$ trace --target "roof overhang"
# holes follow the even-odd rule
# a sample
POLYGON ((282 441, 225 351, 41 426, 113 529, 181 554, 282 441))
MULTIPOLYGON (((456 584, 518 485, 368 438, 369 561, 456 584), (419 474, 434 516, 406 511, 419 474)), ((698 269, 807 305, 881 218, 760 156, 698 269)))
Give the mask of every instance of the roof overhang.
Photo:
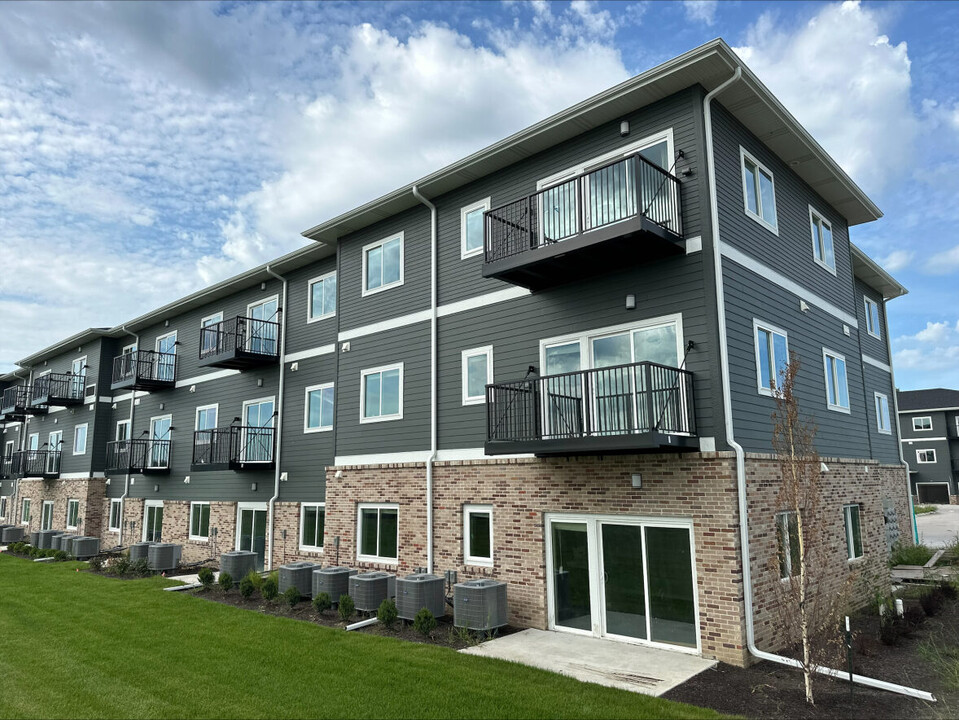
POLYGON ((736 67, 742 67, 742 80, 726 89, 718 99, 731 113, 853 225, 875 220, 883 215, 879 209, 745 65, 723 39, 716 39, 592 97, 446 167, 370 202, 303 232, 304 237, 332 244, 339 238, 420 204, 411 194, 414 186, 428 198, 437 197, 578 135, 694 85, 701 84, 708 92, 729 79, 736 67))
POLYGON ((855 277, 859 279, 867 285, 881 292, 885 301, 907 295, 908 290, 854 244, 850 243, 853 269, 855 277))
POLYGON ((44 349, 22 359, 18 360, 16 364, 24 368, 29 368, 34 366, 38 363, 61 354, 74 347, 81 347, 83 344, 110 334, 109 328, 89 328, 44 349))

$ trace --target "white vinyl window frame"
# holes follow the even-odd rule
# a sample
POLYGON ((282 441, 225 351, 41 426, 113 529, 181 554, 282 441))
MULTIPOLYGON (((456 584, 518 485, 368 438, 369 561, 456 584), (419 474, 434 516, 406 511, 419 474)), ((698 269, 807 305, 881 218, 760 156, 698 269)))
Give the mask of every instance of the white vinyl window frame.
MULTIPOLYGON (((912 418, 912 422, 913 430, 917 432, 928 432, 933 430, 932 420, 931 416, 917 416, 912 418)), ((959 422, 958 418, 956 422, 959 422)))
POLYGON ((486 198, 461 208, 460 215, 461 243, 461 259, 466 259, 484 254, 485 246, 485 222, 483 226, 483 235, 482 240, 479 246, 473 249, 468 248, 468 231, 467 220, 468 216, 477 211, 481 211, 485 212, 491 210, 491 197, 486 198))
POLYGON ((23 498, 21 502, 21 516, 20 525, 29 525, 31 520, 31 508, 32 502, 31 498, 23 498))
POLYGON ((847 561, 852 562, 863 557, 864 553, 861 524, 862 518, 860 504, 852 503, 843 506, 844 527, 847 546, 847 561), (854 526, 852 519, 854 513, 858 521, 854 526), (856 547, 857 543, 859 547, 857 552, 856 547))
POLYGON ((130 354, 136 352, 138 349, 136 342, 128 345, 123 346, 121 353, 123 355, 130 354))
MULTIPOLYGON (((276 396, 263 397, 244 401, 242 405, 241 416, 241 427, 247 427, 248 407, 255 405, 259 405, 272 402, 273 412, 269 421, 269 424, 256 427, 272 428, 274 433, 269 459, 257 460, 251 460, 247 459, 247 451, 251 445, 245 430, 241 434, 241 447, 240 456, 241 462, 274 462, 276 455, 276 424, 277 419, 276 396)), ((254 443, 253 447, 257 447, 254 443)))
POLYGON ((115 434, 114 441, 131 440, 131 421, 127 418, 126 420, 117 421, 115 428, 115 434), (120 431, 122 427, 124 430, 120 431))
POLYGON ((917 449, 916 454, 917 464, 935 464, 937 461, 937 456, 936 449, 932 448, 926 448, 924 449, 917 449))
POLYGON ((55 510, 55 502, 52 500, 46 500, 42 502, 41 519, 41 530, 46 530, 53 529, 53 518, 55 510))
POLYGON ((219 323, 223 322, 224 316, 223 310, 201 318, 200 325, 200 350, 212 349, 217 346, 216 335, 213 336, 214 339, 212 343, 204 344, 205 338, 209 337, 209 335, 204 334, 203 329, 219 323))
POLYGON ((194 431, 205 430, 216 428, 219 422, 218 402, 213 404, 210 404, 196 407, 195 412, 194 431), (215 419, 212 428, 200 428, 200 418, 201 412, 204 412, 213 410, 215 419))
MULTIPOLYGON (((404 363, 393 364, 361 370, 360 377, 360 424, 392 421, 403 419, 404 403, 404 363), (372 375, 384 373, 391 370, 399 370, 398 381, 399 385, 398 392, 398 412, 393 414, 366 417, 366 378, 372 375)), ((381 392, 381 406, 382 404, 382 390, 381 392)))
POLYGON ((165 333, 156 337, 154 343, 154 352, 160 352, 159 348, 162 341, 166 340, 172 337, 173 339, 171 354, 176 355, 178 330, 174 330, 173 331, 165 333))
POLYGON ((0 519, 6 519, 8 507, 8 496, 0 496, 0 519))
POLYGON ((790 527, 792 518, 797 517, 796 512, 791 510, 777 512, 774 517, 776 527, 777 555, 781 560, 779 572, 781 582, 786 582, 801 571, 798 567, 794 568, 792 556, 794 550, 793 543, 797 544, 795 550, 798 555, 798 537, 792 538, 790 527))
POLYGON ((74 359, 71 363, 70 376, 76 378, 80 378, 80 381, 74 381, 70 384, 76 383, 81 391, 81 394, 84 399, 87 397, 87 390, 86 381, 88 366, 88 356, 84 355, 74 359), (75 368, 78 372, 74 373, 75 368))
POLYGON ((813 258, 816 263, 833 275, 836 275, 835 256, 835 242, 832 223, 820 212, 811 205, 809 207, 810 230, 813 249, 813 258), (829 253, 826 252, 826 242, 819 229, 823 227, 827 228, 829 232, 829 253), (832 258, 832 265, 827 261, 830 254, 832 258))
POLYGON ((874 391, 874 399, 877 421, 877 431, 882 434, 892 435, 888 395, 874 391))
POLYGON ((871 336, 877 339, 882 339, 881 332, 881 328, 879 303, 869 297, 863 296, 867 333, 871 336))
POLYGON ((744 147, 740 146, 740 153, 741 179, 743 192, 744 210, 745 214, 777 236, 779 235, 778 226, 778 208, 776 208, 776 195, 774 174, 762 163, 744 147), (762 172, 769 177, 772 189, 773 203, 773 214, 776 220, 775 224, 770 222, 765 216, 770 213, 764 211, 762 200, 761 184, 759 176, 762 172), (758 213, 752 211, 749 207, 749 201, 746 180, 747 160, 755 167, 754 182, 757 193, 756 201, 758 213))
POLYGON ((208 501, 191 501, 190 506, 188 534, 188 539, 193 541, 204 542, 209 541, 209 528, 211 521, 211 503, 208 501), (200 530, 202 530, 202 515, 204 506, 206 508, 207 518, 207 534, 203 535, 198 533, 194 533, 194 512, 200 513, 200 530))
POLYGON ((463 506, 463 547, 464 565, 487 567, 494 567, 494 554, 493 505, 484 505, 468 504, 463 506), (470 522, 473 515, 489 515, 489 543, 490 553, 489 557, 478 556, 473 554, 471 544, 470 522))
POLYGON ((484 404, 486 400, 485 385, 493 383, 493 345, 480 347, 462 351, 461 358, 462 406, 484 404), (479 356, 484 356, 486 360, 486 375, 484 385, 484 391, 481 395, 475 396, 469 395, 469 359, 479 356))
POLYGON ((357 530, 356 541, 357 562, 368 562, 384 564, 398 565, 398 559, 400 548, 399 535, 400 531, 399 512, 399 505, 395 503, 357 503, 357 521, 356 526, 357 530), (361 553, 363 529, 363 510, 377 510, 377 548, 380 549, 380 536, 382 529, 380 518, 382 510, 391 510, 396 512, 396 557, 363 554, 361 553))
POLYGON ((72 498, 67 500, 67 505, 65 525, 66 529, 71 530, 75 530, 78 528, 79 514, 79 499, 74 499, 72 498))
MULTIPOLYGON (((306 513, 308 509, 316 509, 318 519, 320 511, 324 516, 324 530, 325 528, 325 502, 317 503, 301 503, 300 510, 300 514, 298 545, 300 552, 308 552, 321 553, 324 551, 322 534, 320 537, 320 545, 314 545, 303 543, 306 513)), ((314 527, 313 532, 315 538, 317 528, 314 527)))
MULTIPOLYGON (((333 309, 328 311, 324 305, 323 312, 314 315, 314 299, 313 289, 316 284, 321 283, 325 283, 330 280, 337 283, 337 274, 335 270, 311 279, 307 282, 307 324, 334 317, 336 314, 337 293, 334 287, 334 296, 333 309)), ((364 284, 365 282, 365 273, 364 275, 364 284)))
MULTIPOLYGON (((152 532, 152 528, 148 528, 148 522, 150 508, 159 509, 162 511, 164 508, 164 501, 160 500, 145 500, 144 503, 141 527, 141 541, 146 541, 148 529, 152 532)), ((163 518, 161 513, 161 520, 160 525, 162 538, 163 518)), ((239 525, 237 525, 237 532, 239 532, 239 525)))
POLYGON ((753 323, 753 334, 757 384, 757 390, 759 394, 769 397, 773 397, 778 386, 778 381, 780 374, 779 368, 776 362, 775 349, 775 335, 781 336, 784 340, 786 349, 786 362, 789 363, 789 356, 788 333, 784 330, 758 319, 754 318, 753 323), (761 351, 759 334, 761 330, 769 333, 768 345, 766 349, 769 354, 769 362, 773 377, 769 378, 763 378, 762 374, 761 351), (770 381, 770 387, 764 386, 764 380, 770 381))
POLYGON ((335 382, 328 382, 310 386, 307 386, 304 390, 304 421, 303 432, 308 433, 331 432, 335 422, 335 382), (333 416, 329 425, 325 425, 321 424, 314 427, 310 425, 311 397, 311 393, 321 390, 320 399, 321 406, 320 421, 322 424, 322 403, 323 391, 328 389, 333 391, 333 416))
POLYGON ((75 456, 86 454, 88 439, 88 423, 83 423, 75 426, 74 431, 72 454, 75 456))
POLYGON ((851 402, 849 391, 848 373, 849 371, 845 356, 823 347, 824 378, 826 385, 826 401, 828 410, 847 414, 851 414, 851 402), (838 368, 838 363, 842 363, 845 377, 845 392, 847 404, 842 406, 841 402, 840 383, 838 368), (836 403, 829 402, 830 386, 832 386, 836 403), (835 361, 831 364, 828 360, 835 361))
POLYGON ((122 500, 118 498, 114 498, 110 500, 110 512, 108 520, 108 531, 119 533, 121 529, 123 521, 123 513, 122 500))
POLYGON ((362 247, 362 278, 361 297, 372 295, 403 285, 405 281, 405 232, 401 231, 362 247), (368 289, 368 258, 370 251, 384 246, 392 241, 399 239, 399 278, 395 281, 383 284, 375 288, 368 289))

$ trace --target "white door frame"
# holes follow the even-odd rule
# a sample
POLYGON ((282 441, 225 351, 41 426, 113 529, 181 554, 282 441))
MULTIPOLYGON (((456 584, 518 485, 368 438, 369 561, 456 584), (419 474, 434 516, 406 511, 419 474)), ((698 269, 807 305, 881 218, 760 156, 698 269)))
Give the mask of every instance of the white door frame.
MULTIPOLYGON (((142 524, 142 541, 146 541, 147 527, 147 520, 149 512, 149 508, 154 507, 154 508, 158 507, 162 509, 164 506, 163 500, 145 500, 144 507, 144 514, 142 524)), ((161 538, 162 536, 162 520, 161 522, 161 538)), ((121 514, 122 512, 122 504, 121 506, 121 514)))
MULTIPOLYGON (((234 549, 239 550, 245 549, 239 547, 241 528, 241 515, 243 510, 261 510, 268 513, 269 511, 267 502, 237 502, 237 508, 234 549)), ((269 529, 267 526, 266 530, 267 534, 269 529)))
POLYGON ((48 530, 53 529, 53 521, 55 505, 53 500, 43 500, 41 507, 41 530, 48 530), (50 509, 49 521, 49 527, 46 527, 46 512, 48 505, 50 509))
POLYGON ((271 402, 273 407, 273 414, 271 415, 270 424, 262 427, 269 427, 274 429, 274 441, 269 460, 265 461, 251 461, 246 458, 247 446, 246 430, 242 431, 241 435, 240 462, 273 462, 275 453, 276 431, 276 395, 244 401, 242 405, 241 418, 241 427, 248 427, 247 418, 247 408, 252 405, 258 405, 267 402, 271 402))
MULTIPOLYGON (((279 294, 274 295, 248 304, 246 316, 250 324, 245 341, 245 350, 249 350, 252 339, 252 325, 255 321, 252 317, 252 309, 272 302, 276 302, 276 310, 273 316, 278 318, 280 310, 279 303, 279 294)), ((271 340, 274 344, 274 350, 278 350, 279 335, 271 340)), ((279 319, 274 320, 260 320, 260 322, 272 322, 277 323, 277 329, 279 325, 279 319)))

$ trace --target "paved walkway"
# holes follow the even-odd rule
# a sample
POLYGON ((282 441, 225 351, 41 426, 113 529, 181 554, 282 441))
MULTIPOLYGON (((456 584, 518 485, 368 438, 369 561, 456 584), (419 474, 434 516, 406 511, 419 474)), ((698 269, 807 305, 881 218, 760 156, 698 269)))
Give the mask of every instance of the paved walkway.
POLYGON ((959 505, 936 505, 937 510, 935 513, 921 514, 916 516, 920 542, 932 548, 941 548, 954 543, 959 532, 959 505))
POLYGON ((559 673, 584 681, 654 696, 658 696, 689 679, 700 672, 716 665, 716 661, 707 660, 695 655, 558 632, 529 629, 482 643, 460 652, 511 661, 559 673))

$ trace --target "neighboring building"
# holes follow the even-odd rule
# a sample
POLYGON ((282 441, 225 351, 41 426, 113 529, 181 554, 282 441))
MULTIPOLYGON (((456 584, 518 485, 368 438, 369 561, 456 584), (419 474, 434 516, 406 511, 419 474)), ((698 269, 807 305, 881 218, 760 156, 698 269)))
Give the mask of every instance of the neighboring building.
POLYGON ((900 392, 897 393, 902 452, 903 457, 910 467, 910 484, 916 502, 929 503, 956 504, 959 500, 959 406, 959 391, 941 388, 900 392))
MULTIPOLYGON (((773 396, 789 351, 802 361, 795 392, 818 426, 836 538, 832 578, 884 568, 888 544, 911 527, 906 476, 889 402, 893 392, 885 303, 906 290, 849 242, 848 226, 877 219, 881 213, 722 41, 714 41, 606 91, 444 169, 303 233, 315 244, 110 330, 89 331, 24 360, 18 374, 5 376, 4 404, 82 357, 99 386, 78 405, 40 415, 11 404, 3 439, 26 451, 62 424, 69 434, 89 414, 90 458, 69 472, 86 473, 87 498, 102 497, 101 538, 109 545, 156 537, 184 544, 186 559, 201 559, 235 547, 258 550, 268 568, 298 558, 406 573, 419 566, 508 581, 511 623, 663 645, 739 664, 748 662, 749 607, 754 610, 756 642, 766 650, 779 644, 769 590, 790 572, 790 518, 777 503, 778 465, 771 447, 773 396)), ((30 492, 30 527, 41 526, 40 504, 52 500, 55 527, 60 504, 83 494, 22 471, 2 483, 17 523, 30 492)))

